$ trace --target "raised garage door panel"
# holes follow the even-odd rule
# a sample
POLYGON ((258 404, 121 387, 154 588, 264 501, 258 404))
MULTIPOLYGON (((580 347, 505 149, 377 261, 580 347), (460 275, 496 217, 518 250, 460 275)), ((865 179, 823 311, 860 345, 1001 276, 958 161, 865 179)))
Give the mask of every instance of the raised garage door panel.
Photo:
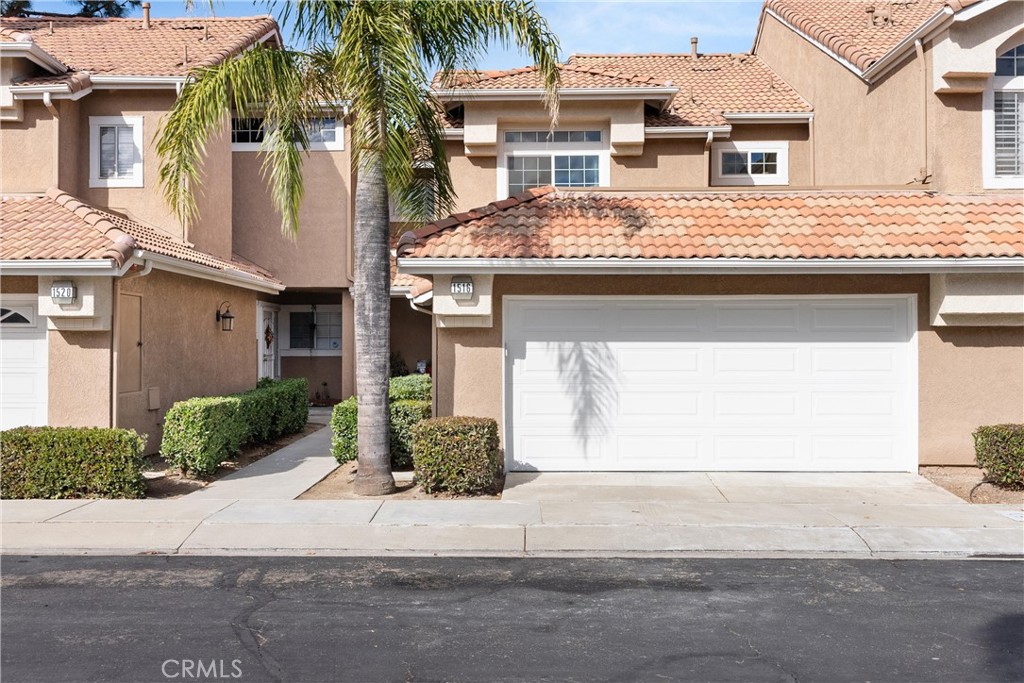
POLYGON ((508 354, 506 374, 506 453, 512 470, 621 470, 910 471, 916 466, 916 374, 911 300, 906 297, 825 298, 711 297, 652 299, 506 299, 505 330, 508 354))

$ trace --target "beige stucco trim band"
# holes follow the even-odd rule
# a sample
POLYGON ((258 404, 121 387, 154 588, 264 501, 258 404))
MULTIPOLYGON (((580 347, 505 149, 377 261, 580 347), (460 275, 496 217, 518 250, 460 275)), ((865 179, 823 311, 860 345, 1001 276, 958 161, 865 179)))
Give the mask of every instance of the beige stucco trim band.
POLYGON ((767 260, 712 258, 688 258, 683 265, 674 260, 605 258, 572 259, 503 259, 445 258, 406 258, 398 258, 400 272, 415 274, 448 274, 510 271, 515 274, 579 273, 584 274, 628 274, 653 273, 660 274, 747 273, 796 274, 883 273, 892 274, 962 272, 983 270, 987 272, 1024 272, 1024 258, 1008 257, 978 258, 890 259, 775 259, 767 260))

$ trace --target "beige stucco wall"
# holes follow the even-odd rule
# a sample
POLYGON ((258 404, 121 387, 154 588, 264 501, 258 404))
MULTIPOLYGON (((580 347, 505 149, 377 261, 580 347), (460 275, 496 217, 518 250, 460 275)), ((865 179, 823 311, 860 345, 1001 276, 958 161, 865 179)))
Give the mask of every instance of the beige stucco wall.
POLYGON ((300 212, 298 234, 294 239, 281 235, 281 215, 276 211, 261 172, 262 156, 259 152, 236 152, 232 154, 233 176, 233 193, 234 249, 236 253, 270 270, 289 287, 346 287, 351 280, 350 263, 351 198, 354 188, 350 168, 350 156, 346 139, 346 151, 312 151, 304 156, 305 197, 300 212))
POLYGON ((502 423, 503 356, 502 352, 501 297, 505 295, 737 295, 774 294, 779 295, 916 293, 918 297, 919 407, 919 448, 921 464, 968 464, 974 461, 971 433, 978 425, 1024 421, 1024 328, 931 328, 928 322, 929 281, 927 276, 589 276, 567 277, 496 276, 493 328, 436 328, 437 346, 434 367, 437 415, 457 414, 490 417, 502 423))
POLYGON ((32 193, 41 192, 57 184, 57 137, 58 123, 46 108, 38 101, 23 102, 23 116, 21 121, 0 121, 0 193, 32 193))
POLYGON ((415 372, 417 360, 431 360, 431 336, 432 320, 429 315, 415 311, 408 305, 408 301, 404 296, 391 298, 391 327, 390 344, 392 353, 398 352, 406 364, 410 372, 415 372))
POLYGON ((154 270, 150 275, 119 282, 119 292, 137 294, 142 296, 142 391, 118 394, 117 426, 133 428, 149 435, 148 453, 158 451, 162 436, 162 422, 165 412, 174 402, 196 396, 219 395, 254 388, 257 379, 256 292, 209 281, 154 270), (230 308, 235 317, 233 332, 223 332, 214 317, 219 303, 230 301, 230 308), (148 410, 148 392, 150 388, 159 388, 160 405, 158 410, 148 410))
POLYGON ((68 128, 66 137, 62 135, 62 145, 71 145, 67 157, 77 165, 77 187, 63 186, 62 189, 78 196, 86 203, 119 211, 176 235, 182 235, 182 230, 163 200, 159 182, 159 158, 156 152, 155 138, 159 129, 160 120, 174 103, 175 93, 173 89, 165 91, 96 91, 78 101, 78 116, 75 122, 69 120, 62 123, 68 128), (143 120, 143 187, 131 188, 89 188, 90 138, 90 118, 94 116, 141 116, 143 120))
POLYGON ((929 65, 910 57, 897 69, 873 85, 866 84, 848 69, 771 16, 765 15, 757 54, 813 106, 815 116, 813 126, 816 184, 823 186, 904 185, 919 176, 920 170, 925 163, 923 131, 925 119, 926 85, 931 82, 929 65))
POLYGON ((52 426, 92 426, 111 427, 111 332, 77 332, 49 330, 48 335, 48 386, 48 424, 52 426))
POLYGON ((310 399, 314 398, 315 394, 323 391, 322 383, 327 382, 327 390, 330 396, 336 399, 343 398, 343 371, 342 356, 319 357, 287 356, 281 358, 281 378, 306 378, 309 384, 310 399))

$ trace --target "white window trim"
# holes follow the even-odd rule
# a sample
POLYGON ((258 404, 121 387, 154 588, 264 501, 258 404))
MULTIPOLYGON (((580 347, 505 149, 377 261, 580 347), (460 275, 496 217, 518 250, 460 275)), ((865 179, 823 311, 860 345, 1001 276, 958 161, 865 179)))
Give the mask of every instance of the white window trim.
POLYGON ((533 143, 504 143, 505 131, 521 132, 535 131, 548 132, 548 128, 533 128, 526 126, 517 126, 499 130, 498 135, 499 143, 497 165, 497 182, 496 201, 508 198, 508 179, 507 156, 541 156, 545 154, 557 155, 555 154, 595 155, 599 157, 599 187, 610 187, 610 134, 609 129, 591 126, 580 125, 572 126, 571 130, 601 130, 601 142, 533 143))
POLYGON ((1002 91, 1024 91, 1024 76, 992 76, 983 94, 982 123, 982 140, 983 188, 988 189, 1024 189, 1024 176, 997 176, 995 172, 995 136, 994 113, 994 94, 997 90, 1002 91))
MULTIPOLYGON (((292 312, 307 313, 311 312, 310 304, 304 305, 287 305, 281 306, 278 320, 279 330, 279 344, 278 348, 280 357, 342 357, 344 350, 344 316, 342 322, 342 347, 336 350, 325 350, 301 348, 292 350, 290 343, 290 317, 292 312)), ((317 304, 317 312, 342 313, 341 305, 317 304)))
MULTIPOLYGON (((326 142, 310 143, 306 151, 344 151, 344 139, 345 125, 342 117, 336 115, 335 132, 335 142, 326 142)), ((232 151, 239 152, 255 152, 264 151, 261 143, 236 143, 232 142, 231 147, 232 151)), ((324 116, 312 118, 325 118, 330 116, 324 116)), ((228 133, 230 136, 231 132, 229 129, 228 133)))
POLYGON ((789 184, 788 161, 789 143, 785 141, 759 141, 731 142, 712 143, 712 165, 711 184, 717 186, 754 186, 758 185, 781 186, 789 184), (722 157, 724 152, 773 152, 777 154, 777 166, 778 172, 774 174, 750 175, 722 175, 722 157))
POLYGON ((144 137, 143 132, 144 118, 140 116, 89 116, 89 123, 89 177, 89 187, 126 187, 139 188, 144 187, 143 162, 144 137), (132 176, 127 178, 100 178, 100 127, 111 125, 121 125, 132 126, 133 144, 135 151, 132 176))

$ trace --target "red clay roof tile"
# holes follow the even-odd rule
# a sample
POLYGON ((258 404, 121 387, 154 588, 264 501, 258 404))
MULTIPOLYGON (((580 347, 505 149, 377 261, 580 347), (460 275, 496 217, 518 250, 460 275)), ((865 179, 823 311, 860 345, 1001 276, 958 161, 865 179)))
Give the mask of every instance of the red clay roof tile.
POLYGON ((402 235, 397 249, 401 258, 689 258, 696 257, 766 259, 1002 257, 1024 257, 1024 199, 1017 195, 955 195, 918 191, 835 191, 658 193, 648 192, 579 192, 542 188, 506 200, 507 208, 482 217, 456 221, 450 218, 402 235))

